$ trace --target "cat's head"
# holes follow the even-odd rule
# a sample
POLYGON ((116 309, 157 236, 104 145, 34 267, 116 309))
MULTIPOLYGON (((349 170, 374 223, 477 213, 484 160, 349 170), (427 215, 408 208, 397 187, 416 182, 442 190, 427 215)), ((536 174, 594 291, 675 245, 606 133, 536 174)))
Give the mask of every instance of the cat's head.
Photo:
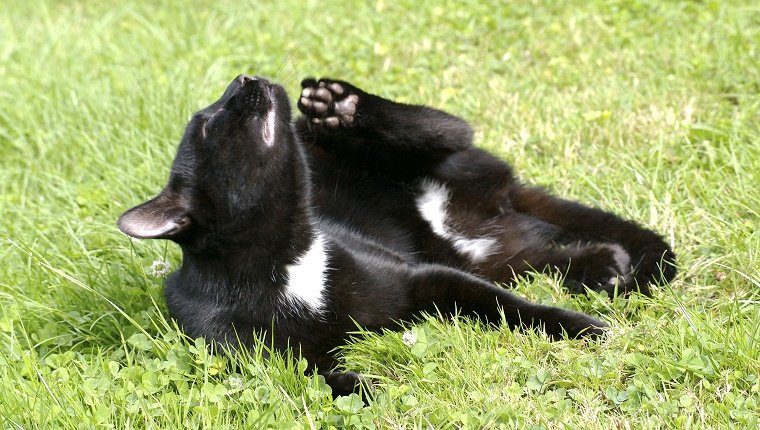
POLYGON ((276 189, 290 186, 286 177, 298 150, 292 126, 289 101, 283 88, 264 79, 241 75, 231 82, 220 99, 195 114, 189 121, 172 166, 168 183, 157 196, 125 212, 118 220, 118 226, 123 233, 136 238, 170 239, 187 246, 202 247, 211 239, 233 241, 250 229, 263 206, 270 205, 276 189))

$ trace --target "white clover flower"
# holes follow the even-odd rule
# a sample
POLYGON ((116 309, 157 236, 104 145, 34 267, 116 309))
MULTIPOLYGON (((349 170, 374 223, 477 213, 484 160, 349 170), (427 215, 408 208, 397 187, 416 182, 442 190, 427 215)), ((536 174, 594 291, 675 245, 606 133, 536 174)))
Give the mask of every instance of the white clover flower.
POLYGON ((171 271, 170 263, 165 260, 154 260, 150 268, 150 271, 153 276, 158 277, 164 277, 170 273, 171 271))
POLYGON ((230 376, 228 380, 228 384, 231 389, 238 390, 243 388, 243 380, 241 377, 235 376, 230 376))
POLYGON ((413 332, 409 331, 407 331, 403 333, 402 337, 402 341, 405 345, 409 346, 413 346, 416 342, 417 341, 416 336, 413 332))

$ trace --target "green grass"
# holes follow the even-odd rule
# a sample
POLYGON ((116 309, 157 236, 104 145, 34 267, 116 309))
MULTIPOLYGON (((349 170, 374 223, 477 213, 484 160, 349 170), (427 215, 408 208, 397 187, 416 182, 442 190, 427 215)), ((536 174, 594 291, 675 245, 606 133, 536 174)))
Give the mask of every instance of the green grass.
POLYGON ((236 2, 116 2, 28 0, 0 4, 0 296, 0 425, 4 428, 505 428, 759 428, 760 412, 760 9, 753 1, 656 2, 643 0, 550 2, 450 1, 355 2, 351 5, 318 1, 236 2), (489 330, 468 320, 443 323, 433 319, 409 328, 419 337, 414 347, 405 346, 399 333, 360 336, 344 350, 346 367, 377 378, 377 400, 365 408, 352 396, 333 401, 320 378, 302 376, 303 361, 286 357, 263 361, 260 349, 242 357, 210 356, 202 341, 183 338, 168 317, 161 293, 163 280, 149 274, 152 261, 166 258, 176 268, 180 257, 175 246, 156 241, 130 241, 114 227, 119 213, 160 190, 188 115, 216 99, 231 79, 243 71, 271 77, 295 94, 304 75, 333 76, 394 99, 442 107, 469 120, 476 130, 477 143, 511 162, 523 178, 561 194, 633 218, 663 233, 679 256, 680 274, 671 285, 657 290, 652 298, 568 297, 554 278, 542 277, 516 285, 516 291, 532 299, 598 315, 613 327, 609 338, 597 343, 550 342, 540 334, 489 330))

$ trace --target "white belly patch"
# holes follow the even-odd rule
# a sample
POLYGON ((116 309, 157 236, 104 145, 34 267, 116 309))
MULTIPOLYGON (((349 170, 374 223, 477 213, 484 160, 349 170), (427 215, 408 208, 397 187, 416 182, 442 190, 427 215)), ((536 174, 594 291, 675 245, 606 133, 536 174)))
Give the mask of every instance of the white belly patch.
POLYGON ((416 198, 416 205, 423 219, 427 221, 436 235, 451 242, 457 251, 468 258, 473 262, 480 262, 498 250, 498 240, 486 237, 469 238, 457 232, 449 225, 450 221, 448 212, 449 200, 449 190, 442 184, 429 180, 425 180, 420 183, 421 194, 416 198))

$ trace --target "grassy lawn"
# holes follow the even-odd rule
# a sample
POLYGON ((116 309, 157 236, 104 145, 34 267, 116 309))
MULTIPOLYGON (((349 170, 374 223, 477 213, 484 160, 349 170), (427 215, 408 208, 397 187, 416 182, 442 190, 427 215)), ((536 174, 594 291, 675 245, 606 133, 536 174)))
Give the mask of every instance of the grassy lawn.
POLYGON ((593 428, 760 428, 760 6, 751 0, 657 1, 398 1, 330 2, 283 0, 267 2, 148 1, 118 2, 26 0, 1 2, 0 16, 0 427, 12 429, 169 428, 593 428), (308 75, 337 77, 387 97, 439 107, 466 118, 476 130, 477 144, 510 161, 525 180, 639 221, 663 233, 679 256, 680 274, 670 286, 655 290, 654 298, 569 297, 550 276, 523 281, 514 289, 531 299, 597 314, 614 328, 601 342, 549 341, 542 334, 491 330, 465 319, 445 324, 433 318, 412 327, 418 343, 407 347, 399 333, 360 336, 344 350, 345 366, 377 380, 377 399, 365 408, 354 395, 333 400, 321 379, 303 376, 304 362, 286 356, 264 361, 261 350, 240 357, 210 356, 202 340, 185 339, 168 318, 162 294, 163 279, 150 271, 154 260, 179 265, 179 249, 165 242, 129 240, 114 225, 119 213, 160 190, 188 115, 216 99, 233 77, 244 71, 276 79, 295 95, 301 78, 308 75))

